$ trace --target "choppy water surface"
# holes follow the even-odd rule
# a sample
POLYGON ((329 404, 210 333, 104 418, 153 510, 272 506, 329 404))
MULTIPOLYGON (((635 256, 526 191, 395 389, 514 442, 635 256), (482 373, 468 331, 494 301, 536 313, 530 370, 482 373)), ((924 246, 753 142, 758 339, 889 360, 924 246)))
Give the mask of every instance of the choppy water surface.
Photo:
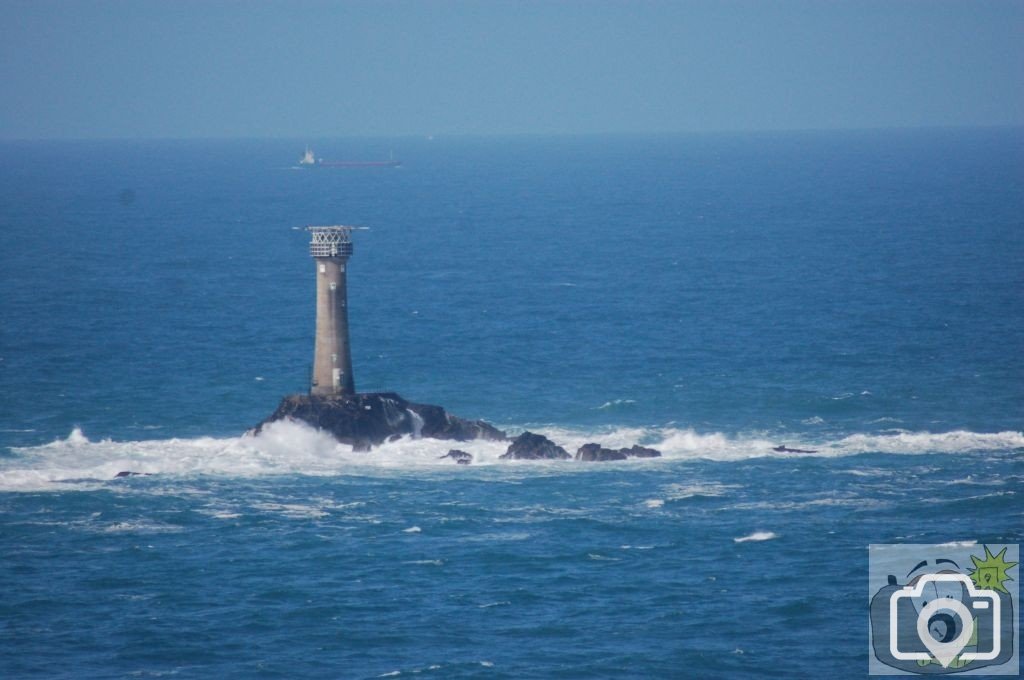
POLYGON ((303 146, 279 142, 3 144, 0 150, 0 552, 0 673, 6 677, 726 677, 862 676, 867 671, 867 544, 890 542, 1021 542, 1024 436, 1024 269, 1024 138, 1018 130, 630 138, 321 141, 325 155, 399 156, 402 169, 303 171, 292 168, 303 146), (406 439, 363 455, 299 423, 279 423, 257 437, 245 434, 286 392, 303 390, 312 353, 313 279, 302 224, 363 223, 349 275, 356 385, 391 390, 508 428, 542 432, 572 451, 582 443, 655 446, 664 459, 603 464, 506 462, 499 443, 467 442, 474 466, 439 460, 449 443, 406 439), (778 454, 779 443, 815 454, 778 454), (113 479, 122 469, 150 474, 113 479))

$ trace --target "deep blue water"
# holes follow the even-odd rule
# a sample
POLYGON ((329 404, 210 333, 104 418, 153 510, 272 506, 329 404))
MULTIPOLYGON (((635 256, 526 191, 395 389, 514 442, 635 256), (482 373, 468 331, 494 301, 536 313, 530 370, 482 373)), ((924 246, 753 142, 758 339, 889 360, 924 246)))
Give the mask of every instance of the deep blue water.
POLYGON ((401 169, 294 169, 305 141, 23 142, 0 144, 0 647, 2 677, 376 677, 501 678, 865 676, 867 669, 867 547, 868 543, 1022 542, 1024 476, 1024 129, 994 129, 633 137, 308 140, 324 157, 402 158, 401 169), (303 224, 363 224, 348 273, 356 387, 389 390, 508 428, 539 430, 571 449, 586 441, 657 446, 663 460, 600 465, 498 462, 501 446, 470 442, 476 466, 440 463, 445 443, 406 440, 359 455, 306 428, 288 425, 257 439, 240 435, 272 411, 283 394, 305 390, 312 353, 313 271, 303 224), (818 450, 814 455, 778 455, 770 449, 780 443, 818 450), (153 476, 112 480, 120 469, 150 472, 153 476))

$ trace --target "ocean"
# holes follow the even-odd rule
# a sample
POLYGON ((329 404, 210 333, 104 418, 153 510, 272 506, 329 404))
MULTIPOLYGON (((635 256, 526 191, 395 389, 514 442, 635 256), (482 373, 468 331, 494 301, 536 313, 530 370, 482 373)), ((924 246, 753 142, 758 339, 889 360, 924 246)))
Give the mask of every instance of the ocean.
POLYGON ((1003 128, 626 136, 0 143, 0 676, 62 678, 659 678, 862 677, 868 673, 868 545, 884 543, 1020 544, 1024 528, 1024 129, 1003 128), (608 463, 502 461, 503 444, 404 439, 361 454, 302 424, 282 422, 256 437, 245 433, 273 411, 283 394, 307 391, 313 349, 314 275, 305 224, 362 224, 349 267, 349 304, 355 384, 360 391, 390 391, 516 432, 539 431, 573 452, 584 443, 654 446, 663 458, 608 463), (401 168, 299 169, 306 141, 325 158, 402 159, 401 168), (454 445, 475 455, 469 467, 438 459, 454 445), (779 445, 815 453, 775 452, 779 445))

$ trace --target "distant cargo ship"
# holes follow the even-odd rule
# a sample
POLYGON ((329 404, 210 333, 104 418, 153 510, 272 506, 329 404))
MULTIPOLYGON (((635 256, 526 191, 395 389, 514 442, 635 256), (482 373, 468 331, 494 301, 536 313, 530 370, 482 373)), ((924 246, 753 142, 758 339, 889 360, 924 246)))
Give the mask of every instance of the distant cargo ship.
POLYGON ((335 160, 327 160, 320 158, 316 158, 312 150, 307 146, 304 154, 299 161, 299 165, 303 167, 397 167, 401 165, 401 161, 394 159, 392 153, 389 160, 375 161, 335 160))

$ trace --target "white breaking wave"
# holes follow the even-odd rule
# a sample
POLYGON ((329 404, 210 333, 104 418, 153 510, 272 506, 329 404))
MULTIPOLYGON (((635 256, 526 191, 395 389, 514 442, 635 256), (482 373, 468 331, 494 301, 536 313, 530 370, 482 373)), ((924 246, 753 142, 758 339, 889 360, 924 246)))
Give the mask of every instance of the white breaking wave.
POLYGON ((734 538, 735 543, 754 542, 758 542, 775 539, 779 536, 773 532, 758 531, 746 536, 734 538))
POLYGON ((406 409, 406 411, 410 416, 413 426, 413 433, 415 439, 421 436, 422 429, 424 425, 424 420, 418 413, 410 409, 406 409))
MULTIPOLYGON (((960 431, 941 433, 894 431, 884 434, 858 434, 827 442, 787 440, 784 445, 816 453, 774 452, 780 442, 766 434, 730 435, 675 428, 624 428, 594 432, 551 427, 530 428, 552 439, 572 454, 583 444, 593 442, 609 448, 623 448, 638 443, 661 450, 663 458, 584 464, 573 461, 502 461, 507 443, 483 441, 459 442, 407 437, 384 444, 368 453, 354 451, 328 434, 300 422, 286 420, 269 424, 260 434, 226 438, 159 439, 136 441, 90 441, 80 429, 74 429, 67 437, 41 446, 12 448, 13 456, 0 457, 0 491, 25 491, 61 488, 87 489, 107 485, 120 472, 181 476, 210 475, 241 477, 292 474, 319 475, 364 474, 372 470, 447 470, 454 475, 478 468, 499 465, 522 471, 532 469, 572 471, 658 466, 667 461, 690 460, 732 461, 759 458, 839 457, 864 453, 915 454, 934 453, 959 453, 1024 449, 1024 432, 979 433, 960 431), (459 466, 444 454, 455 447, 473 454, 472 466, 459 466)), ((670 501, 693 495, 722 495, 727 487, 698 488, 682 487, 666 494, 670 501)))
POLYGON ((906 454, 929 453, 959 453, 983 450, 1010 450, 1024 447, 1024 432, 1007 431, 996 433, 977 433, 966 431, 957 431, 936 434, 924 432, 914 432, 898 431, 894 433, 879 435, 858 434, 849 436, 827 447, 843 454, 867 453, 872 452, 906 454))
POLYGON ((599 410, 606 410, 622 406, 630 406, 636 404, 636 400, 630 399, 617 399, 608 401, 595 408, 599 410))

